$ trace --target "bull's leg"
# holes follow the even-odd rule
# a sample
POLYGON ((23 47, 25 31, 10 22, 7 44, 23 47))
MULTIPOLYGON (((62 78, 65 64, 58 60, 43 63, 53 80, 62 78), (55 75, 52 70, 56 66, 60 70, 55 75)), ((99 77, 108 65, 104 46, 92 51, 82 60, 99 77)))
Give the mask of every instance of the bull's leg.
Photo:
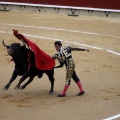
POLYGON ((50 70, 45 72, 47 75, 51 83, 51 87, 49 93, 49 94, 53 94, 54 90, 53 91, 54 87, 54 79, 55 81, 54 76, 54 69, 50 70))
POLYGON ((20 78, 19 82, 15 88, 16 90, 20 89, 20 86, 23 81, 28 77, 29 77, 30 73, 29 71, 25 71, 25 72, 21 78, 20 78))
POLYGON ((11 78, 9 82, 8 82, 6 86, 5 85, 3 89, 6 90, 10 87, 11 83, 15 80, 18 75, 15 71, 16 70, 14 70, 11 78))
POLYGON ((34 77, 30 77, 30 78, 25 84, 20 87, 21 90, 25 89, 27 85, 33 81, 34 77))

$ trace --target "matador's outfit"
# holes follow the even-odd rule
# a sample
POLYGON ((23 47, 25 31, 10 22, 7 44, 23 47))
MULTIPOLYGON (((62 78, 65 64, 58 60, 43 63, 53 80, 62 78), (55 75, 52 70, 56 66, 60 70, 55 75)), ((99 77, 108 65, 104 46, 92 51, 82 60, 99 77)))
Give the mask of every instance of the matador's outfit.
MULTIPOLYGON (((64 47, 61 47, 59 52, 58 50, 53 57, 53 59, 58 59, 60 63, 60 65, 55 67, 55 68, 59 68, 63 66, 65 63, 66 69, 66 84, 64 85, 69 86, 70 85, 71 79, 72 77, 74 81, 75 81, 78 85, 80 80, 76 74, 75 69, 75 65, 73 60, 71 51, 85 51, 85 49, 77 47, 67 46, 64 47)), ((83 92, 82 87, 79 87, 81 88, 81 92, 82 90, 83 92)), ((62 93, 65 94, 65 91, 62 93)))
POLYGON ((63 66, 64 63, 66 67, 66 84, 69 85, 70 85, 71 78, 73 78, 74 81, 77 82, 79 81, 79 79, 76 74, 75 71, 75 66, 72 56, 71 51, 83 51, 86 49, 79 48, 77 47, 68 46, 64 47, 61 47, 60 51, 57 51, 55 55, 53 57, 54 59, 58 59, 60 63, 60 65, 54 68, 59 68, 63 66))

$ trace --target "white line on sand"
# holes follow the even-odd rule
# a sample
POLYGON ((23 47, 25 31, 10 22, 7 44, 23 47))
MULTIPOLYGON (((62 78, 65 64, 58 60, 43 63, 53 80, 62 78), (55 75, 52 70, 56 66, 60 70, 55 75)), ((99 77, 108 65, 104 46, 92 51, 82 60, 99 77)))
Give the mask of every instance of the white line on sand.
MULTIPOLYGON (((35 38, 38 38, 50 40, 57 41, 61 41, 69 43, 76 44, 87 47, 100 50, 105 50, 103 51, 109 52, 113 54, 119 55, 120 57, 120 53, 112 51, 113 50, 106 50, 106 49, 94 46, 83 44, 75 42, 72 42, 64 40, 52 38, 45 37, 41 36, 37 36, 26 34, 23 35, 35 38)), ((12 32, 0 31, 0 33, 3 33, 12 34, 12 32)))
POLYGON ((120 36, 106 35, 101 34, 97 33, 89 32, 74 30, 70 30, 61 28, 55 28, 45 27, 41 27, 37 26, 39 27, 35 26, 30 26, 19 24, 7 24, 1 23, 1 25, 15 26, 21 27, 32 28, 43 29, 54 30, 61 31, 74 32, 79 33, 92 35, 101 36, 107 37, 120 38, 120 36))
POLYGON ((109 118, 103 119, 104 120, 112 120, 116 119, 120 117, 120 114, 113 116, 109 118))

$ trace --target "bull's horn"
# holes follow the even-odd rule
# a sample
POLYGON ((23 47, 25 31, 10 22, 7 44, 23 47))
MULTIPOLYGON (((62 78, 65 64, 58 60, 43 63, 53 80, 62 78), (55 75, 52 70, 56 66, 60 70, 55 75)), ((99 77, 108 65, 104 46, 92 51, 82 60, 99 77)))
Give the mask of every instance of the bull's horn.
POLYGON ((21 39, 22 43, 23 41, 23 46, 26 46, 25 42, 21 39))
POLYGON ((4 44, 2 45, 8 48, 11 46, 9 46, 4 43, 4 38, 2 42, 4 44))

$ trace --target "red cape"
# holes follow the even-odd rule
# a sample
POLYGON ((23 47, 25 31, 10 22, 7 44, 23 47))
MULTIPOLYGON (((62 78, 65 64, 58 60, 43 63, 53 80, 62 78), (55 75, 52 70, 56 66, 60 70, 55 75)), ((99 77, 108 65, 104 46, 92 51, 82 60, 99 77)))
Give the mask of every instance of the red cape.
POLYGON ((35 64, 38 69, 43 70, 51 70, 55 65, 55 60, 43 51, 34 43, 30 41, 30 40, 26 38, 21 34, 19 34, 17 30, 13 30, 13 32, 14 36, 18 38, 19 40, 23 40, 31 49, 34 53, 35 59, 35 64))

